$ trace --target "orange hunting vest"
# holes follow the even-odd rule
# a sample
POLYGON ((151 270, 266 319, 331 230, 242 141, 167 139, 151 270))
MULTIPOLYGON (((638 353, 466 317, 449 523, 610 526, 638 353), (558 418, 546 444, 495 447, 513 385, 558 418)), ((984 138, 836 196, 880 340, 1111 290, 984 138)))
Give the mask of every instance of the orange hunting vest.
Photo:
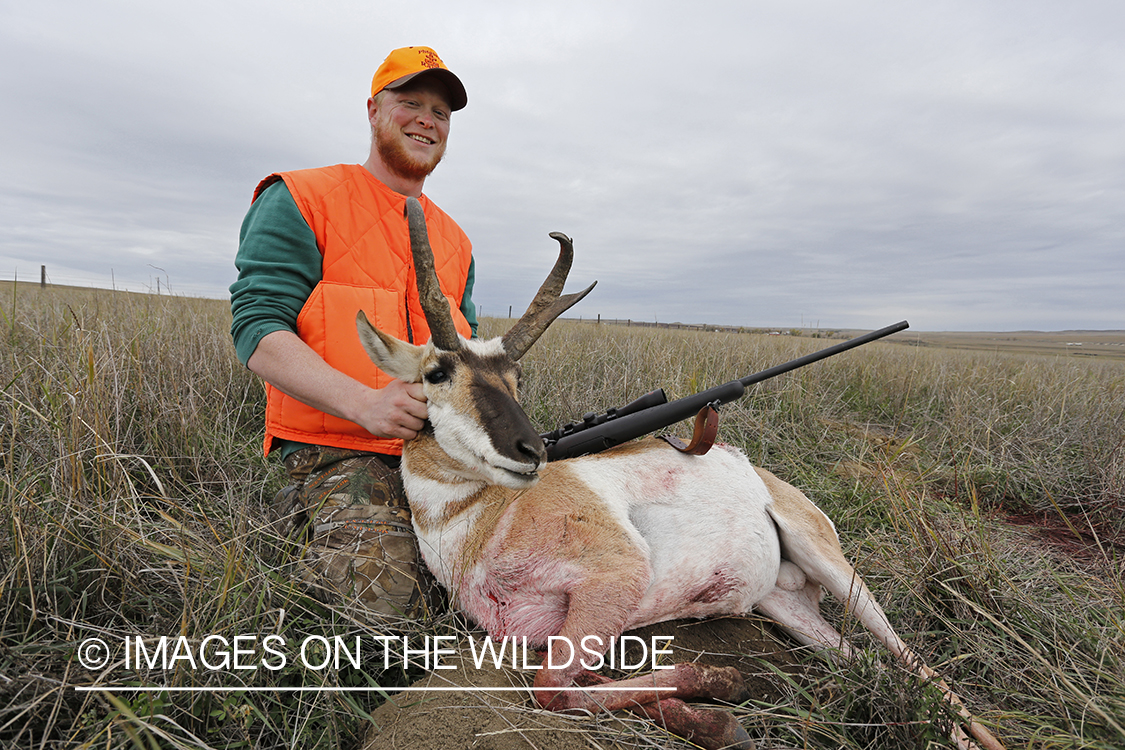
MULTIPOLYGON (((423 345, 431 336, 419 301, 405 215, 405 198, 380 182, 361 165, 338 165, 329 167, 274 174, 263 180, 254 193, 255 200, 272 183, 283 179, 314 235, 323 258, 322 278, 302 308, 297 321, 298 336, 333 367, 374 388, 383 388, 392 379, 373 364, 359 342, 354 318, 361 308, 375 327, 402 340, 423 345)), ((307 443, 396 455, 402 454, 402 440, 378 438, 352 422, 326 414, 284 394, 267 384, 266 434, 264 448, 267 455, 278 438, 307 443)), ((471 260, 471 243, 457 224, 423 195, 421 199, 440 286, 448 301, 457 331, 469 339, 471 328, 460 309, 471 260)))

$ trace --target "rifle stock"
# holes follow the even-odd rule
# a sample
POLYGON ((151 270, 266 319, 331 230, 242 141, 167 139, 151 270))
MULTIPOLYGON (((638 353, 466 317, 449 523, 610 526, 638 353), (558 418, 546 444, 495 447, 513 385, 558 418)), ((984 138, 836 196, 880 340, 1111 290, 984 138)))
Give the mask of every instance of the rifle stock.
POLYGON ((694 416, 705 406, 728 403, 742 397, 749 386, 903 330, 909 327, 907 320, 894 324, 776 366, 678 400, 667 402, 663 389, 658 389, 623 407, 612 409, 602 414, 587 413, 580 422, 570 423, 551 432, 542 434, 549 460, 554 461, 600 452, 694 416))

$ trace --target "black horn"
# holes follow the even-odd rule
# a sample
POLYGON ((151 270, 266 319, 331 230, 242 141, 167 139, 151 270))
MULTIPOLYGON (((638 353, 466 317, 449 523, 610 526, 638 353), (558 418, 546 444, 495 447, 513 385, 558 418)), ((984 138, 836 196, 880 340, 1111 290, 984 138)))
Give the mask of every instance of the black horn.
POLYGON ((567 295, 561 295, 573 260, 573 245, 570 237, 558 232, 553 232, 549 235, 560 243, 560 253, 552 270, 522 317, 502 338, 504 349, 511 359, 516 360, 521 358, 557 317, 579 301, 595 287, 596 281, 582 291, 567 295))
POLYGON ((437 348, 449 351, 457 350, 461 345, 461 341, 451 316, 448 303, 441 290, 434 266, 433 252, 429 243, 423 208, 416 198, 408 197, 406 203, 406 212, 408 223, 410 240, 420 301, 431 335, 431 340, 437 348))

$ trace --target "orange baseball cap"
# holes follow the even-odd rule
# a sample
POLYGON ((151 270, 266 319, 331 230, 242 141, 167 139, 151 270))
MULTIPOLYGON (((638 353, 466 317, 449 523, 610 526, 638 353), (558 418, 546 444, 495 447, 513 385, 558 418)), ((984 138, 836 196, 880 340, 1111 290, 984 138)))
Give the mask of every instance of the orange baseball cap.
POLYGON ((397 48, 390 53, 376 72, 372 82, 371 96, 385 89, 394 89, 404 85, 418 76, 424 74, 436 76, 447 86, 451 99, 450 105, 453 112, 465 107, 467 103, 467 94, 462 83, 446 66, 433 49, 423 46, 397 48))

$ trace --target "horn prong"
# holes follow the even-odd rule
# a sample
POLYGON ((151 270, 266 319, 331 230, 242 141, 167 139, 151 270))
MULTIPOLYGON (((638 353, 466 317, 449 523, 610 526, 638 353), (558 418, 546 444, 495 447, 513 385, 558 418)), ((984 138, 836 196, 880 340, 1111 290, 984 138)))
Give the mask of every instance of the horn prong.
POLYGON ((573 260, 573 242, 566 234, 552 231, 549 236, 559 242, 560 252, 553 268, 522 317, 502 338, 504 349, 513 360, 520 359, 554 320, 588 294, 596 286, 596 281, 584 290, 573 294, 561 295, 573 260))

